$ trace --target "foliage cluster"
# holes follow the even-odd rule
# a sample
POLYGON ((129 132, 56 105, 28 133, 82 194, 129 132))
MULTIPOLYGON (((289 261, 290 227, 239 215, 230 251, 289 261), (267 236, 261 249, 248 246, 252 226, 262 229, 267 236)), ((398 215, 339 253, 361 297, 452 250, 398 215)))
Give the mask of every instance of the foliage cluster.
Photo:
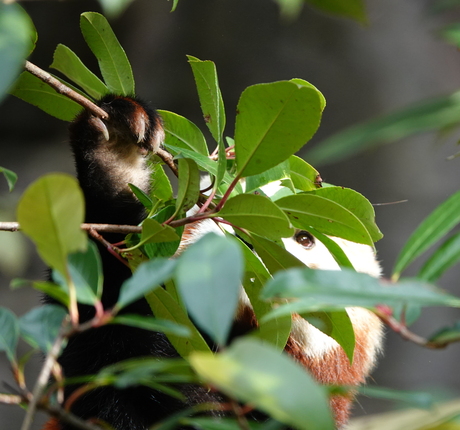
MULTIPOLYGON (((321 92, 306 80, 297 79, 254 85, 244 90, 238 102, 234 138, 225 136, 226 116, 214 63, 189 56, 205 123, 216 147, 210 155, 207 141, 199 127, 176 113, 161 111, 166 132, 165 147, 175 158, 178 168, 178 189, 175 197, 161 158, 154 157, 151 195, 131 186, 149 214, 140 227, 128 234, 124 245, 110 248, 130 263, 134 276, 124 283, 116 306, 104 310, 100 301, 103 278, 98 250, 81 229, 85 203, 76 179, 60 174, 50 174, 36 180, 22 196, 16 214, 21 229, 35 244, 40 257, 52 268, 52 282, 16 280, 11 284, 15 288, 30 286, 55 298, 65 306, 44 305, 18 318, 8 309, 0 307, 0 350, 5 352, 12 366, 20 394, 0 393, 0 401, 28 406, 23 429, 27 429, 38 407, 86 429, 97 428, 68 414, 58 403, 63 385, 73 381, 62 380, 55 362, 70 335, 106 324, 122 324, 165 333, 182 359, 129 360, 79 379, 87 391, 109 384, 121 388, 142 384, 180 398, 174 383, 196 383, 216 387, 229 398, 229 405, 200 405, 170 418, 158 428, 189 424, 202 428, 246 428, 250 425, 236 405, 250 403, 273 418, 263 427, 281 428, 285 425, 301 429, 333 429, 327 398, 340 388, 319 386, 293 361, 281 354, 290 330, 292 313, 299 313, 340 344, 351 361, 356 341, 345 307, 360 306, 374 311, 394 329, 415 342, 437 348, 460 339, 459 324, 442 330, 426 341, 413 334, 407 328, 426 306, 460 307, 460 299, 442 291, 431 284, 460 259, 460 235, 447 236, 460 221, 460 192, 450 197, 417 228, 399 255, 394 271, 392 287, 367 275, 357 273, 343 251, 327 236, 334 236, 371 246, 382 236, 374 221, 374 209, 367 199, 351 189, 321 183, 318 171, 305 161, 294 155, 317 131, 326 102, 321 92), (295 228, 310 231, 327 247, 343 271, 310 271, 283 248, 281 238, 292 236, 295 228), (256 332, 228 345, 228 337, 242 284, 260 322, 256 332), (210 218, 223 227, 224 235, 208 234, 173 260, 185 224, 210 218), (30 356, 17 358, 16 350, 19 337, 47 356, 34 389, 29 390, 24 379, 24 368, 30 356), (432 255, 415 279, 399 279, 405 268, 439 239, 449 237, 432 255), (156 318, 120 314, 121 309, 145 295, 156 318), (213 419, 193 416, 205 408, 236 409, 236 419, 221 420, 217 425, 213 419), (94 306, 97 315, 90 322, 79 325, 77 303, 94 306), (267 196, 261 187, 279 180, 282 190, 267 196), (204 171, 212 180, 207 193, 200 189, 200 176, 204 171), (217 353, 212 352, 202 336, 203 331, 219 347, 217 353), (228 235, 229 225, 238 235, 228 235), (51 373, 55 382, 46 385, 51 373)), ((93 74, 66 45, 57 46, 51 66, 73 83, 64 83, 91 101, 111 92, 127 96, 135 93, 134 79, 128 59, 103 15, 86 12, 81 17, 81 32, 98 60, 102 79, 93 74)), ((82 107, 26 70, 17 79, 10 93, 63 120, 70 121, 82 107)), ((8 64, 0 84, 0 94, 4 93, 20 68, 15 58, 25 59, 37 37, 30 21, 17 5, 1 5, 0 30, 15 33, 18 46, 7 54, 8 64), (8 27, 13 22, 21 23, 22 27, 8 27)), ((367 390, 368 395, 393 398, 425 406, 431 402, 426 396, 381 389, 367 390)), ((366 142, 372 141, 384 128, 368 124, 366 142)), ((9 169, 0 170, 13 188, 16 176, 9 169)), ((387 119, 385 124, 400 125, 401 116, 387 119)), ((402 116, 405 122, 416 114, 410 112, 402 116)))

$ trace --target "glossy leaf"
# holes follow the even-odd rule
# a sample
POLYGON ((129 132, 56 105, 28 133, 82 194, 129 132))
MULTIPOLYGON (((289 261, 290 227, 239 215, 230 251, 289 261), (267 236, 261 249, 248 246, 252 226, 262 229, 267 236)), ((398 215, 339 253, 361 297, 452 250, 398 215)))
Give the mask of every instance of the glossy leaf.
POLYGON ((309 193, 326 198, 335 202, 347 209, 361 221, 369 233, 374 243, 383 237, 375 222, 375 212, 371 203, 361 194, 351 189, 342 187, 331 186, 331 187, 322 188, 315 190, 309 193))
POLYGON ((216 387, 226 395, 252 405, 279 421, 299 429, 320 430, 331 430, 335 428, 328 404, 328 399, 324 388, 317 385, 305 369, 287 356, 259 341, 248 339, 236 340, 225 352, 216 355, 201 353, 195 353, 189 359, 192 366, 199 375, 212 386, 216 387))
POLYGON ((179 158, 179 163, 178 167, 179 173, 178 179, 179 185, 176 202, 176 212, 189 210, 195 205, 198 200, 200 189, 200 176, 198 167, 194 160, 185 158, 179 158))
POLYGON ((457 233, 444 242, 425 263, 418 274, 418 278, 430 282, 436 281, 448 269, 460 261, 460 233, 457 233))
POLYGON ((192 68, 198 92, 200 102, 205 122, 216 142, 221 142, 226 121, 224 107, 222 97, 219 86, 215 64, 211 61, 202 61, 195 57, 191 56, 187 56, 189 62, 192 68))
MULTIPOLYGON (((249 176, 245 178, 245 192, 248 193, 264 186, 283 179, 287 179, 290 180, 290 169, 288 161, 284 161, 276 166, 261 173, 257 175, 249 176)), ((265 195, 267 193, 264 191, 265 195)), ((293 188, 293 186, 290 187, 293 188)))
POLYGON ((458 191, 436 208, 416 229, 412 234, 401 251, 397 259, 393 273, 393 278, 397 279, 403 270, 415 259, 428 249, 432 245, 450 231, 456 225, 460 222, 460 191, 458 191))
POLYGON ((14 172, 8 169, 1 167, 0 168, 0 173, 4 173, 3 174, 8 184, 9 191, 11 192, 13 189, 16 183, 17 179, 17 174, 14 172))
POLYGON ((191 316, 198 326, 203 330, 219 345, 225 345, 231 328, 238 301, 243 273, 243 259, 239 246, 226 238, 212 233, 209 233, 188 248, 179 259, 175 279, 181 296, 191 316))
POLYGON ((86 12, 81 15, 80 24, 81 30, 86 42, 97 59, 100 67, 101 73, 110 92, 121 95, 135 95, 134 79, 131 66, 124 51, 109 24, 104 16, 98 13, 92 12, 86 12))
POLYGON ((162 165, 158 162, 151 163, 152 172, 151 179, 152 187, 151 191, 150 196, 162 201, 167 201, 173 198, 173 192, 171 184, 166 174, 162 165))
POLYGON ((458 125, 460 114, 460 91, 450 95, 423 101, 393 113, 350 128, 334 135, 318 143, 313 149, 306 152, 305 157, 315 166, 328 164, 343 160, 367 149, 385 143, 389 143, 417 133, 433 130, 442 130, 449 127, 458 125))
POLYGON ((293 183, 294 187, 302 191, 309 191, 314 190, 318 188, 319 172, 309 164, 302 159, 296 156, 292 156, 289 158, 290 176, 293 183))
POLYGON ((308 230, 310 226, 324 234, 334 236, 341 237, 348 240, 373 246, 373 241, 363 223, 352 213, 345 207, 329 199, 315 194, 310 193, 306 194, 299 194, 282 198, 275 202, 287 215, 294 226, 303 230, 308 230))
POLYGON ((49 66, 59 71, 81 88, 92 97, 96 99, 100 99, 110 91, 105 84, 93 73, 88 69, 71 49, 64 45, 58 44, 53 57, 53 63, 49 66))
POLYGON ((11 94, 26 102, 31 104, 39 108, 45 112, 59 119, 66 121, 72 121, 82 109, 80 105, 67 97, 58 93, 48 85, 28 72, 24 71, 19 77, 11 91, 11 94))
POLYGON ((304 86, 308 88, 314 89, 318 94, 320 98, 320 105, 321 111, 325 111, 324 110, 326 106, 326 100, 324 96, 319 90, 319 89, 312 84, 305 80, 297 78, 295 78, 290 80, 290 82, 292 82, 300 86, 304 86))
POLYGON ((258 195, 246 194, 242 194, 231 198, 226 203, 221 211, 219 211, 218 215, 233 224, 265 237, 273 239, 278 239, 282 237, 288 237, 293 235, 294 231, 290 224, 288 219, 284 213, 269 198, 258 195))
POLYGON ((362 23, 366 23, 367 21, 364 0, 304 0, 309 4, 320 10, 331 14, 345 17, 350 18, 362 23))
POLYGON ((185 310, 172 297, 169 293, 162 288, 158 288, 145 296, 148 302, 154 315, 159 318, 177 323, 188 328, 191 334, 188 338, 175 336, 170 334, 168 338, 176 351, 183 357, 187 357, 194 351, 210 351, 209 347, 201 335, 189 318, 185 310))
POLYGON ((163 258, 159 258, 150 260, 140 265, 132 277, 127 280, 122 284, 118 300, 116 306, 118 310, 143 297, 146 294, 159 287, 162 283, 171 278, 177 263, 176 261, 163 258))
POLYGON ((48 353, 56 339, 62 326, 64 319, 67 315, 66 310, 60 306, 47 304, 33 309, 20 318, 19 322, 21 335, 26 341, 34 347, 38 347, 44 354, 48 353))
POLYGON ((48 174, 40 178, 27 188, 20 200, 17 210, 17 218, 23 232, 33 240, 42 259, 51 267, 57 270, 62 274, 67 275, 67 255, 75 252, 84 251, 87 246, 87 235, 79 228, 84 219, 84 201, 83 194, 75 178, 65 174, 48 174))
POLYGON ((318 92, 314 89, 298 85, 292 82, 283 81, 273 83, 255 85, 247 88, 242 94, 238 103, 235 133, 235 148, 237 172, 244 177, 259 174, 287 159, 296 152, 311 138, 318 128, 321 116, 321 102, 318 92))
POLYGON ((17 3, 7 4, 3 2, 0 5, 0 63, 2 66, 0 69, 0 102, 19 74, 24 64, 25 59, 31 51, 36 40, 36 33, 32 21, 25 11, 17 3))
POLYGON ((150 218, 144 220, 142 227, 141 242, 153 243, 166 242, 179 241, 180 239, 175 230, 175 229, 167 225, 163 225, 154 219, 150 218))
POLYGON ((415 304, 422 306, 443 306, 460 307, 460 299, 444 292, 429 284, 414 280, 405 280, 391 286, 384 282, 366 274, 355 272, 345 268, 340 271, 300 269, 296 268, 283 272, 277 273, 272 280, 268 281, 262 293, 262 298, 299 298, 296 302, 281 306, 275 311, 270 316, 278 316, 286 313, 315 311, 324 309, 329 310, 352 306, 358 306, 370 308, 383 304, 390 306, 396 306, 402 303, 415 304), (284 312, 278 312, 283 308, 284 312))
POLYGON ((185 148, 199 153, 208 156, 208 150, 205 138, 199 128, 193 123, 184 117, 168 111, 158 110, 163 119, 163 124, 165 132, 165 145, 171 145, 178 148, 185 148))
POLYGON ((4 307, 0 307, 0 351, 5 352, 8 358, 11 362, 15 361, 16 349, 19 338, 19 324, 17 319, 15 315, 8 309, 4 307))
POLYGON ((182 337, 188 337, 190 334, 190 330, 185 326, 181 325, 169 320, 164 320, 152 317, 135 314, 124 314, 111 319, 109 324, 120 324, 143 329, 158 332, 169 334, 182 337))

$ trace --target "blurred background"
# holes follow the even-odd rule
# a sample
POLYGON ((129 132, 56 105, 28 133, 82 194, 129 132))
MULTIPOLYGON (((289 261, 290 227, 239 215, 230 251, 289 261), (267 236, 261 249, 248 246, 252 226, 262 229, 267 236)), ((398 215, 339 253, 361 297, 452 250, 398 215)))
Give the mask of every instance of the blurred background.
MULTIPOLYGON (((319 131, 301 154, 309 162, 308 149, 347 127, 384 115, 430 97, 448 94, 460 88, 460 52, 439 38, 440 27, 460 19, 451 9, 448 13, 433 13, 431 0, 366 0, 369 24, 364 26, 350 20, 328 16, 306 7, 295 20, 282 20, 276 3, 270 0, 181 0, 175 12, 170 13, 171 3, 164 0, 135 0, 122 16, 111 22, 131 62, 136 80, 138 94, 158 108, 170 110, 188 118, 205 130, 191 70, 186 60, 186 54, 215 61, 228 117, 226 134, 231 136, 235 109, 240 94, 248 85, 298 77, 313 83, 326 97, 327 105, 319 131)), ((424 217, 460 187, 460 158, 448 161, 447 157, 457 152, 458 132, 448 134, 424 133, 361 153, 351 158, 329 165, 315 165, 326 182, 352 188, 364 194, 374 205, 407 200, 403 203, 375 206, 377 222, 385 237, 376 244, 385 273, 389 275, 402 245, 424 217)), ((19 173, 19 179, 15 191, 9 195, 5 180, 0 181, 0 221, 13 221, 16 201, 25 188, 40 175, 52 171, 73 173, 73 163, 67 143, 67 124, 51 117, 20 100, 9 97, 0 105, 0 165, 19 173)), ((404 341, 395 333, 388 333, 384 355, 371 379, 370 384, 405 390, 427 390, 441 397, 451 398, 460 395, 459 345, 451 345, 446 350, 431 351, 404 341)), ((100 11, 97 1, 27 1, 22 3, 36 25, 39 40, 30 61, 47 70, 57 43, 68 45, 94 72, 98 66, 79 32, 79 14, 86 11, 100 11)), ((18 233, 0 232, 0 245, 3 249, 0 267, 0 305, 11 307, 19 316, 40 303, 39 294, 27 289, 11 291, 8 283, 15 277, 38 279, 43 277, 45 268, 38 260, 30 244, 18 233)), ((460 311, 452 309, 428 309, 412 329, 425 336, 460 319, 460 311)), ((361 397, 354 410, 355 416, 390 410, 394 407, 393 403, 361 397)), ((0 428, 11 430, 19 428, 23 413, 16 408, 0 405, 0 428)), ((460 295, 460 271, 458 267, 448 271, 439 284, 453 294, 460 295)), ((12 382, 5 356, 0 354, 0 381, 12 382)), ((40 358, 27 368, 29 377, 34 379, 40 358)), ((418 266, 414 264, 406 274, 415 274, 418 266)))

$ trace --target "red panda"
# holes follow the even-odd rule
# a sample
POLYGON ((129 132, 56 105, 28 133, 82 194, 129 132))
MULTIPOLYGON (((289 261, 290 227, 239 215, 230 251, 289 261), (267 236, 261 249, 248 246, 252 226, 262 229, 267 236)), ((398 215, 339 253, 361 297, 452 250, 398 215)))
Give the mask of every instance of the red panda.
MULTIPOLYGON (((148 194, 150 189, 150 172, 146 159, 146 154, 157 150, 164 137, 161 119, 158 113, 136 98, 107 95, 97 104, 108 113, 110 119, 103 121, 87 112, 81 113, 70 125, 70 140, 76 163, 77 176, 84 194, 87 208, 85 222, 138 225, 147 214, 127 184, 132 183, 148 194)), ((373 313, 361 308, 347 309, 356 334, 356 349, 352 366, 338 343, 298 316, 294 316, 292 330, 285 350, 320 382, 326 384, 343 384, 354 386, 362 384, 374 365, 377 354, 381 347, 382 329, 380 321, 373 313)), ((104 367, 125 359, 145 356, 174 357, 178 354, 163 334, 119 325, 96 328, 71 337, 59 360, 65 377, 94 374, 104 367)), ((99 388, 82 396, 72 405, 72 412, 83 419, 96 418, 107 423, 117 430, 147 430, 155 423, 184 408, 187 404, 147 387, 140 387, 121 390, 110 387, 99 388)), ((306 231, 297 231, 292 238, 284 239, 285 248, 310 268, 339 270, 338 266, 323 244, 306 231)), ((104 273, 103 306, 108 309, 116 303, 121 285, 131 274, 130 269, 117 261, 99 244, 104 273)), ((341 246, 356 269, 376 277, 380 276, 380 268, 371 247, 333 238, 341 246)), ((214 222, 206 220, 185 226, 179 252, 208 232, 219 230, 214 222)), ((332 396, 331 404, 338 428, 342 428, 347 421, 352 400, 351 396, 332 396)), ((212 399, 212 394, 200 387, 191 387, 186 394, 190 404, 203 402, 212 399)), ((256 323, 249 301, 242 295, 238 318, 245 313, 249 331, 256 323)), ((150 315, 151 311, 145 300, 140 300, 127 307, 124 312, 150 315)), ((75 430, 72 426, 52 418, 42 430, 75 430)), ((80 319, 82 323, 94 316, 94 308, 80 304, 80 319)), ((110 243, 123 241, 123 235, 111 233, 105 236, 110 243)), ((67 399, 77 387, 69 386, 64 390, 67 399)))

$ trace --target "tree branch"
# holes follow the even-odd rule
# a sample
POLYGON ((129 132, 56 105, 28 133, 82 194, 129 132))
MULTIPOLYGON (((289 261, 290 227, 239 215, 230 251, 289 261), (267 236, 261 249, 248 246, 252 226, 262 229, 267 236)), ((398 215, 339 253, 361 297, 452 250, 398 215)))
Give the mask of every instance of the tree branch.
POLYGON ((32 63, 26 60, 25 68, 28 72, 40 79, 60 94, 61 94, 76 102, 84 108, 92 113, 96 116, 102 119, 108 119, 108 115, 105 111, 85 97, 70 88, 48 73, 32 63))

